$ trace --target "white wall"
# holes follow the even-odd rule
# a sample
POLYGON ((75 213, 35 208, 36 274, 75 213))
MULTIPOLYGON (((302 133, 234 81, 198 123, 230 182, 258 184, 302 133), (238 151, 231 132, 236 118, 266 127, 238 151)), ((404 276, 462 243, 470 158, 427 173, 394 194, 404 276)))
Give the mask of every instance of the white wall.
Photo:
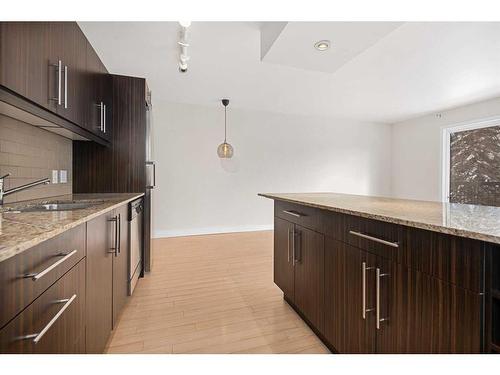
POLYGON ((392 196, 399 198, 415 199, 441 201, 442 171, 442 130, 458 123, 477 120, 500 115, 500 98, 490 100, 458 108, 440 113, 440 117, 434 114, 398 123, 392 125, 392 196))
POLYGON ((390 196, 391 164, 391 126, 387 125, 313 117, 305 117, 234 109, 229 106, 228 115, 228 140, 235 148, 235 157, 227 163, 221 163, 216 153, 217 146, 223 141, 223 106, 207 107, 154 101, 154 156, 157 161, 157 188, 154 192, 154 235, 158 237, 164 236, 264 229, 272 228, 273 219, 273 201, 257 196, 258 192, 301 192, 326 191, 390 196))

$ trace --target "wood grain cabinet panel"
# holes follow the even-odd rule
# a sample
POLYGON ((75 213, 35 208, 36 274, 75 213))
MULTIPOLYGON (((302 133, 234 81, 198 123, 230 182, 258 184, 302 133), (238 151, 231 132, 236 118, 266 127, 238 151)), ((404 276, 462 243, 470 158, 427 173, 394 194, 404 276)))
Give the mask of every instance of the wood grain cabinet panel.
POLYGON ((118 251, 114 257, 113 255, 113 270, 112 274, 113 282, 113 327, 116 326, 119 316, 128 299, 128 264, 129 242, 129 233, 127 217, 128 213, 128 205, 123 205, 115 210, 115 216, 118 221, 118 236, 119 246, 118 251))
POLYGON ((116 224, 113 220, 114 216, 113 212, 109 212, 98 217, 92 220, 87 223, 87 271, 86 275, 87 291, 87 306, 86 347, 88 353, 102 353, 104 349, 112 329, 113 296, 112 291, 113 275, 112 277, 115 240, 115 230, 116 224))
POLYGON ((294 299, 294 271, 292 247, 294 224, 280 218, 276 217, 274 221, 274 261, 273 265, 274 269, 273 275, 275 284, 283 291, 284 295, 293 301, 294 299))
POLYGON ((402 228, 398 225, 350 215, 347 215, 346 223, 346 237, 349 244, 379 256, 390 259, 397 259, 398 253, 403 250, 404 243, 401 242, 402 232, 402 228), (398 247, 391 246, 377 241, 372 239, 382 240, 393 244, 397 244, 398 247), (362 235, 366 235, 372 237, 373 239, 363 238, 361 236, 351 233, 351 231, 362 235))
POLYGON ((50 91, 49 80, 49 73, 55 69, 50 65, 51 61, 50 48, 50 22, 0 22, 0 84, 32 101, 41 106, 55 110, 54 102, 50 101, 50 97, 56 93, 50 91))
POLYGON ((0 263, 0 327, 2 327, 41 294, 85 256, 85 239, 86 229, 85 225, 80 225, 34 247, 0 263), (34 278, 36 274, 40 275, 43 271, 43 276, 34 278))
POLYGON ((303 314, 317 329, 321 331, 323 327, 324 277, 324 235, 296 225, 295 227, 294 266, 294 303, 300 310, 303 314))
POLYGON ((400 264, 392 263, 379 259, 378 267, 388 274, 381 282, 381 316, 388 319, 380 324, 380 328, 377 332, 377 352, 382 353, 480 353, 482 349, 482 339, 483 323, 482 319, 483 295, 453 285, 415 270, 410 269, 400 264))
POLYGON ((76 353, 85 353, 85 259, 81 261, 69 271, 6 326, 0 332, 0 353, 18 353, 35 354, 46 353, 53 354, 76 353))
POLYGON ((499 249, 479 241, 347 215, 325 212, 321 215, 295 204, 276 202, 275 211, 275 282, 286 292, 285 297, 334 350, 341 353, 478 353, 495 350, 498 340, 498 298, 500 285, 494 252, 499 249), (288 253, 290 246, 296 260, 292 276, 288 253), (324 232, 319 233, 301 226, 300 221, 324 232), (366 238, 349 233, 351 230, 374 238, 366 238), (284 215, 290 216, 290 222, 284 219, 284 215), (344 230, 345 236, 339 235, 344 230), (292 215, 283 211, 291 211, 292 215))
POLYGON ((398 253, 398 262, 406 266, 463 288, 478 292, 484 292, 485 254, 485 244, 480 241, 464 238, 413 228, 404 228, 402 240, 404 244, 403 250, 398 253))

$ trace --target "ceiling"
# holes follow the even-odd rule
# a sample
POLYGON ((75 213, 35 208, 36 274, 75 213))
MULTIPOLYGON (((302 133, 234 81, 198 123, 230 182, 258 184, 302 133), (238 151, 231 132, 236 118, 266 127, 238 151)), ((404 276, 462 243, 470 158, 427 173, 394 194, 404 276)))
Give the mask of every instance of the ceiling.
POLYGON ((153 101, 163 100, 176 102, 217 106, 221 97, 231 98, 231 107, 295 114, 350 118, 360 120, 390 123, 494 97, 500 95, 500 23, 458 22, 407 23, 335 22, 248 23, 244 22, 193 22, 189 30, 190 54, 187 74, 177 72, 178 52, 177 44, 179 25, 175 22, 80 22, 80 26, 111 73, 146 77, 153 94, 153 101), (327 38, 333 44, 329 50, 321 53, 313 48, 314 41, 327 38))

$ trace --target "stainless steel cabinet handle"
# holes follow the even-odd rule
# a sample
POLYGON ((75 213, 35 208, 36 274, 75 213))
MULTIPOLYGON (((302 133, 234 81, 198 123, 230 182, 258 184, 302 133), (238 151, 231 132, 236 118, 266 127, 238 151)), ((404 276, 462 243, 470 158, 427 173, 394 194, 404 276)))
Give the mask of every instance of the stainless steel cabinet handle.
POLYGON ((120 255, 121 251, 121 214, 118 214, 118 223, 117 221, 118 227, 117 244, 118 252, 120 255))
POLYGON ((300 263, 302 260, 302 256, 301 249, 302 251, 301 244, 301 232, 299 231, 295 231, 294 229, 294 242, 293 240, 294 249, 293 247, 294 253, 294 264, 300 263), (299 251, 297 251, 296 241, 296 237, 298 237, 299 251), (299 254, 299 256, 296 255, 299 254))
POLYGON ((118 246, 118 216, 114 216, 113 218, 107 220, 110 222, 114 222, 115 223, 114 240, 114 247, 111 248, 111 252, 110 250, 109 253, 114 253, 115 257, 117 257, 119 249, 118 248, 119 244, 118 246))
POLYGON ((65 64, 64 71, 64 108, 67 109, 68 107, 68 100, 67 102, 68 94, 68 68, 65 64))
POLYGON ((146 161, 146 166, 152 166, 153 168, 152 183, 149 177, 150 176, 149 172, 149 168, 147 171, 148 171, 148 179, 147 184, 149 185, 145 186, 150 189, 154 188, 156 185, 156 163, 153 161, 146 161))
POLYGON ((20 339, 34 339, 31 341, 35 344, 37 344, 54 324, 75 299, 77 296, 75 293, 71 298, 54 301, 54 303, 64 303, 64 305, 42 330, 38 333, 34 334, 31 334, 20 337, 20 339))
POLYGON ((107 105, 103 104, 103 132, 106 133, 106 106, 107 105))
POLYGON ((366 312, 369 312, 374 310, 372 308, 368 309, 366 307, 366 271, 371 269, 372 271, 373 267, 368 267, 366 266, 366 262, 362 262, 362 318, 366 320, 366 312))
POLYGON ((62 105, 62 98, 61 94, 62 88, 62 61, 60 60, 59 59, 57 64, 49 64, 52 66, 56 67, 57 73, 58 73, 57 86, 57 97, 55 98, 50 98, 50 100, 55 101, 56 101, 58 105, 62 105))
POLYGON ((383 277, 390 275, 386 273, 382 274, 380 273, 380 269, 376 267, 376 329, 379 330, 380 328, 380 323, 389 319, 387 318, 380 318, 380 278, 383 277))
POLYGON ((58 266, 66 261, 75 254, 78 253, 76 249, 66 254, 62 254, 58 255, 64 257, 62 258, 48 267, 42 271, 38 273, 32 274, 26 274, 22 277, 26 278, 30 278, 34 281, 36 281, 44 276, 50 272, 58 266))
POLYGON ((381 239, 368 235, 358 232, 350 230, 349 233, 356 236, 366 239, 376 242, 380 243, 393 247, 398 248, 399 246, 400 245, 396 242, 392 242, 381 239))
POLYGON ((101 101, 99 105, 98 105, 100 109, 100 126, 99 128, 102 133, 103 131, 103 102, 101 101))
POLYGON ((292 229, 288 228, 287 237, 287 262, 290 263, 290 240, 291 230, 292 229))
POLYGON ((292 216, 299 218, 303 216, 305 216, 296 212, 287 210, 283 210, 283 213, 285 213, 292 216))

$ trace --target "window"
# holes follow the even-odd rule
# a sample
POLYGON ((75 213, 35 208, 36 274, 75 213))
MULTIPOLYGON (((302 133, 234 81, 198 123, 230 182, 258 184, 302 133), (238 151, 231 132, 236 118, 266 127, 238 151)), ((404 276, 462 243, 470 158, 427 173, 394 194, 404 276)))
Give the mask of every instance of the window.
POLYGON ((444 177, 444 200, 454 203, 476 204, 481 205, 500 206, 500 118, 466 125, 455 126, 444 130, 444 177))

